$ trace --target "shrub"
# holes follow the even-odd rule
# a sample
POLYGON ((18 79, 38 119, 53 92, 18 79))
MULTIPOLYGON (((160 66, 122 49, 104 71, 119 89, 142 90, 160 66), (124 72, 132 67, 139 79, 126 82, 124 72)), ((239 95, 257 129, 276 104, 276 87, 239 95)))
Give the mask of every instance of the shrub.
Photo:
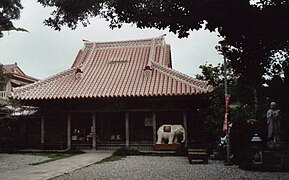
POLYGON ((141 155, 141 152, 135 149, 128 147, 124 147, 117 149, 113 154, 113 156, 124 156, 137 155, 141 155))

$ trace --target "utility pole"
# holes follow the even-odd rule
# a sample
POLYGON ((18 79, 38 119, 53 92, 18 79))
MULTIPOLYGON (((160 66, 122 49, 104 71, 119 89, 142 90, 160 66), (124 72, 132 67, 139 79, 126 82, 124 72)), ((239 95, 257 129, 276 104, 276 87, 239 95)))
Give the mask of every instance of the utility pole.
POLYGON ((221 51, 223 55, 224 59, 224 85, 225 105, 226 109, 225 116, 225 122, 223 122, 227 124, 224 124, 226 131, 226 164, 224 165, 229 165, 233 164, 231 162, 230 155, 231 157, 230 150, 230 129, 228 121, 228 111, 229 97, 230 99, 228 92, 227 74, 227 60, 226 53, 228 49, 228 42, 225 40, 221 40, 223 41, 219 41, 219 43, 221 46, 221 51))

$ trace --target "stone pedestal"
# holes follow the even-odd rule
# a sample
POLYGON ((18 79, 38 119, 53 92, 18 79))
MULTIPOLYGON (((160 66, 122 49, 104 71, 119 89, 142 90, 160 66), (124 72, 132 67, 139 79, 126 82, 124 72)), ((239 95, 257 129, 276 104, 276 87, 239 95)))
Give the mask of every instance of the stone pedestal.
POLYGON ((267 142, 267 146, 269 150, 280 150, 284 149, 286 145, 285 142, 267 142))
POLYGON ((179 149, 180 145, 179 143, 175 144, 155 144, 154 148, 156 149, 154 150, 161 151, 174 151, 178 149, 179 149))
POLYGON ((268 167, 289 167, 289 151, 277 151, 267 150, 263 152, 263 164, 268 167))

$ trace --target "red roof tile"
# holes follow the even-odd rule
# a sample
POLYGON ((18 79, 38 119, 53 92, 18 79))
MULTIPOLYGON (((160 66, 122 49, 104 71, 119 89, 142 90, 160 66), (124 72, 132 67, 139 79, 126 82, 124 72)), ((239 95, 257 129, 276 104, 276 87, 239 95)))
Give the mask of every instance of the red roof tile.
POLYGON ((212 89, 208 82, 195 79, 177 71, 171 68, 170 46, 166 44, 163 37, 158 38, 130 41, 108 42, 103 42, 99 43, 91 42, 85 42, 83 50, 80 50, 71 68, 41 81, 22 87, 15 89, 11 96, 12 98, 24 100, 49 99, 92 98, 121 97, 159 96, 169 96, 190 95, 210 92, 212 89), (146 66, 148 70, 144 70, 146 66))

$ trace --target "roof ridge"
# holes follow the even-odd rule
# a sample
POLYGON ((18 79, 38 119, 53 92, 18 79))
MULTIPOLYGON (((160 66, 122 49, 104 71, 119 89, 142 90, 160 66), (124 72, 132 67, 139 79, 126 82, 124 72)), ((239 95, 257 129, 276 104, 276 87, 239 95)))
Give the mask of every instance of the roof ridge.
POLYGON ((9 68, 18 66, 14 63, 12 64, 2 64, 3 66, 3 68, 9 68))
POLYGON ((151 41, 155 40, 157 45, 162 45, 164 41, 164 35, 161 36, 153 38, 140 39, 134 40, 130 40, 112 41, 94 42, 86 41, 84 44, 85 46, 94 45, 99 48, 114 47, 132 46, 141 45, 147 46, 151 46, 151 41))
POLYGON ((93 61, 93 57, 95 56, 96 52, 95 50, 96 46, 95 44, 92 45, 87 48, 88 52, 87 57, 85 60, 83 53, 80 58, 82 59, 81 62, 81 64, 79 64, 76 66, 74 67, 79 68, 86 68, 88 64, 92 63, 93 61))
POLYGON ((194 88, 201 90, 209 91, 209 92, 213 90, 213 88, 212 86, 208 84, 208 81, 200 80, 191 77, 185 74, 171 68, 164 66, 159 63, 156 62, 152 62, 152 67, 161 72, 169 76, 174 79, 176 79, 194 88))

